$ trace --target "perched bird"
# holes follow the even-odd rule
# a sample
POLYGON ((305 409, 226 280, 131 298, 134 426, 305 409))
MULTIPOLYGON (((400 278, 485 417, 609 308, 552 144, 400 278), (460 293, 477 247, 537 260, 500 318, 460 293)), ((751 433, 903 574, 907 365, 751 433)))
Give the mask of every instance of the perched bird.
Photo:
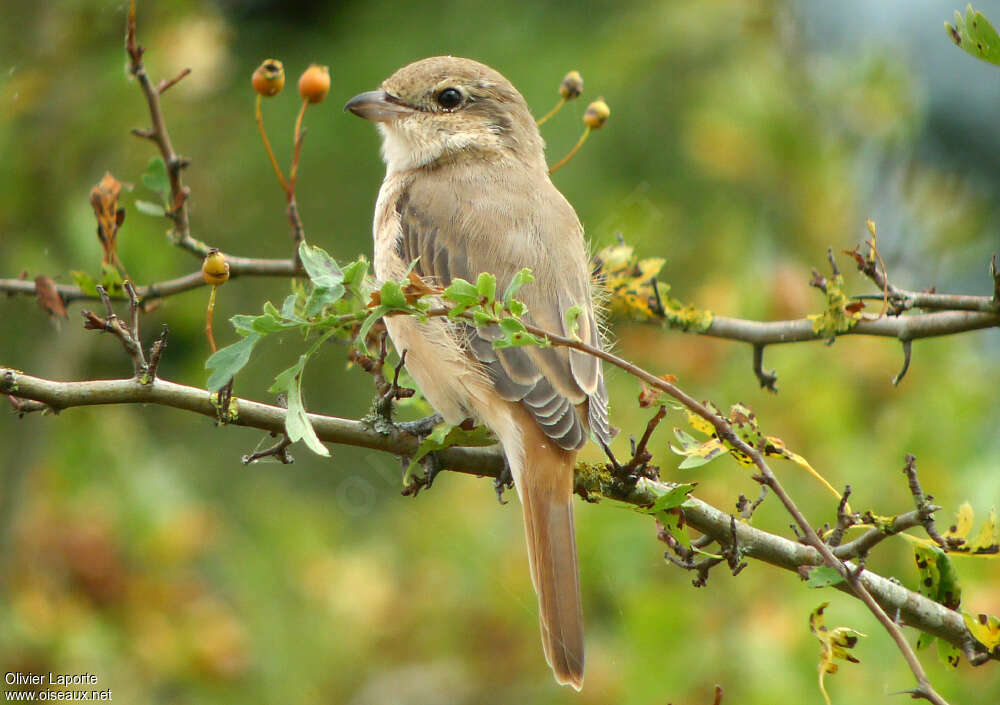
MULTIPOLYGON (((528 307, 524 319, 546 330, 567 335, 566 313, 575 306, 582 308, 577 335, 593 346, 601 345, 591 288, 591 268, 581 225, 572 207, 550 181, 539 132, 523 97, 502 74, 474 60, 437 56, 406 65, 382 83, 381 89, 359 94, 344 109, 378 124, 387 171, 376 203, 373 228, 375 274, 382 280, 404 278, 409 267, 423 278, 446 287, 456 277, 474 282, 482 271, 495 274, 500 292, 522 268, 529 267, 536 279, 522 288, 518 297, 528 307)), ((582 688, 584 665, 583 625, 572 510, 573 471, 577 452, 591 434, 605 443, 609 436, 607 396, 599 359, 566 348, 515 347, 495 350, 491 343, 502 335, 497 327, 433 318, 423 323, 409 317, 389 317, 385 322, 396 350, 406 352, 405 365, 431 405, 452 425, 471 417, 491 429, 503 448, 522 506, 531 575, 537 593, 543 650, 558 682, 582 688)))

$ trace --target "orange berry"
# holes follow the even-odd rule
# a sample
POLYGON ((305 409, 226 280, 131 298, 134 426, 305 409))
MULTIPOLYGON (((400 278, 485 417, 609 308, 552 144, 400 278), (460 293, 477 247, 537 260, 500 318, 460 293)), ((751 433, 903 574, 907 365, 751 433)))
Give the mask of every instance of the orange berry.
POLYGON ((281 62, 275 59, 267 59, 254 72, 252 78, 252 85, 256 93, 265 97, 270 97, 276 95, 282 91, 284 84, 285 78, 283 66, 281 62))
POLYGON ((300 95, 303 99, 311 103, 318 103, 324 100, 329 92, 331 84, 331 80, 328 66, 313 64, 300 76, 298 83, 298 87, 300 95))

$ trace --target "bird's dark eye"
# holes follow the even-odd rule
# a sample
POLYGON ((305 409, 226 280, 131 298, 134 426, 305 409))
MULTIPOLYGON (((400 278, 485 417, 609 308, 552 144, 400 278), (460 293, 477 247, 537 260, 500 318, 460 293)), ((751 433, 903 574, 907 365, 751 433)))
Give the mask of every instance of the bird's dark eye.
POLYGON ((454 109, 462 102, 463 96, 461 92, 455 88, 446 88, 437 95, 437 101, 440 106, 446 109, 454 109))

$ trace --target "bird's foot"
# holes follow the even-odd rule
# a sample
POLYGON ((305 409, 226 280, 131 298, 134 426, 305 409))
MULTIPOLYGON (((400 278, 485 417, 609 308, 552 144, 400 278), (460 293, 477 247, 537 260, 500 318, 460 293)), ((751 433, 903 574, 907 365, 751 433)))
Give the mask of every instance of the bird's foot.
POLYGON ((504 456, 504 461, 503 468, 499 474, 494 480, 493 485, 499 502, 502 506, 508 502, 503 497, 504 490, 514 488, 514 481, 509 463, 504 456))
POLYGON ((402 495, 416 497, 422 489, 430 489, 438 474, 445 468, 435 451, 431 451, 415 462, 408 458, 400 458, 403 465, 403 486, 402 495), (418 467, 423 469, 423 474, 417 472, 418 467))

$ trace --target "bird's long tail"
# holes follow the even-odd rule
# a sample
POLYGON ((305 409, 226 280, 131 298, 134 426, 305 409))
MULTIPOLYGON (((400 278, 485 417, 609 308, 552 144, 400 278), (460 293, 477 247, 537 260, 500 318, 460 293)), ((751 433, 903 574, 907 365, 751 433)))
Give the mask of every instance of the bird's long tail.
POLYGON ((520 468, 511 466, 522 505, 531 575, 538 598, 541 638, 546 659, 560 684, 568 684, 579 690, 583 685, 584 655, 583 623, 577 561, 572 505, 573 470, 576 453, 562 450, 545 437, 533 422, 522 428, 523 438, 524 466, 520 468))

